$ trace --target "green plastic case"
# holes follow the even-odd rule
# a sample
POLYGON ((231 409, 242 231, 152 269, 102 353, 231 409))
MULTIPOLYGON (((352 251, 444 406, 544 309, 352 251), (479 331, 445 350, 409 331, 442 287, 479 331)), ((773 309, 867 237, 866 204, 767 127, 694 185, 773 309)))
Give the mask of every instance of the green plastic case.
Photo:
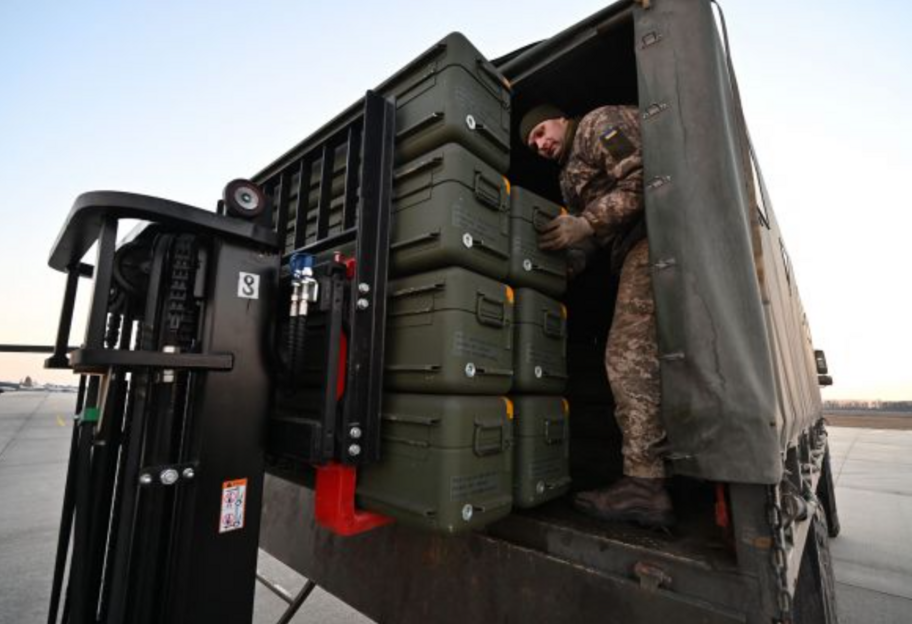
POLYGON ((454 534, 481 527, 508 514, 512 504, 512 427, 509 401, 503 397, 453 396, 402 394, 386 394, 381 419, 381 462, 360 469, 356 492, 358 504, 363 508, 391 516, 405 524, 445 534, 454 534))
POLYGON ((512 242, 507 282, 514 287, 526 287, 533 288, 555 297, 559 297, 566 291, 566 261, 564 252, 546 251, 539 249, 538 235, 548 223, 564 211, 562 207, 524 188, 514 187, 511 192, 510 213, 511 238, 512 242))
POLYGON ((393 185, 393 214, 390 255, 391 275, 403 275, 450 266, 461 266, 500 280, 506 278, 510 253, 509 191, 506 179, 492 167, 460 145, 452 142, 402 166, 395 171, 393 185))
POLYGON ((514 505, 524 508, 532 507, 561 496, 568 491, 571 481, 569 469, 569 406, 564 398, 552 396, 511 396, 514 406, 514 505))
POLYGON ((553 394, 563 394, 567 384, 567 309, 559 302, 529 288, 520 288, 515 291, 516 301, 514 327, 514 393, 553 394))
POLYGON ((388 287, 385 387, 396 391, 449 394, 504 394, 510 390, 513 378, 513 290, 502 283, 462 268, 454 267, 391 281, 388 287))

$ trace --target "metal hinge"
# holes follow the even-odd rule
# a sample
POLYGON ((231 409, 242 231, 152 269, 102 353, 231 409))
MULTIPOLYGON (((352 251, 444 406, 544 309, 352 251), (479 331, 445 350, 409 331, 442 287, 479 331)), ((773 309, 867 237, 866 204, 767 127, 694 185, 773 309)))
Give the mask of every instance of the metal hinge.
POLYGON ((671 176, 657 176, 653 178, 646 184, 646 188, 650 190, 654 190, 659 188, 671 182, 671 176))
POLYGON ((647 106, 642 114, 642 119, 647 120, 663 112, 668 109, 668 104, 663 102, 664 103, 653 103, 647 106))
POLYGON ((660 42, 664 38, 662 34, 656 31, 651 31, 643 36, 641 39, 641 49, 647 48, 660 42))

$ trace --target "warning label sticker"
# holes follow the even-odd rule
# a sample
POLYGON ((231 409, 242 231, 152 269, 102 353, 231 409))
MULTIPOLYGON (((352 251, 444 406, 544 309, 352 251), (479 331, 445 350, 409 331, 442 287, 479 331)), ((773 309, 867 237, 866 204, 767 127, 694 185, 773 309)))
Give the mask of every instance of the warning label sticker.
POLYGON ((219 533, 223 533, 244 528, 245 518, 245 509, 246 499, 247 479, 232 480, 224 482, 222 488, 221 510, 219 526, 219 533))

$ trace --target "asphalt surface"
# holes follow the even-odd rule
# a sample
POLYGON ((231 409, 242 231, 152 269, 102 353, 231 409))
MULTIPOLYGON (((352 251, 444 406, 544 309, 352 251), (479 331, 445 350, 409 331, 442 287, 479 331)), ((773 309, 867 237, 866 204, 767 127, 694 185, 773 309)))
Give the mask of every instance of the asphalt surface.
MULTIPOLYGON (((830 427, 832 461, 837 477, 837 492, 842 534, 830 543, 836 568, 838 606, 842 624, 895 624, 912 622, 912 432, 830 427)), ((0 393, 0 623, 29 623, 46 621, 72 423, 75 395, 34 392, 0 393)), ((360 624, 371 621, 318 588, 291 622, 295 623, 360 624)), ((259 571, 288 594, 295 595, 306 580, 265 553, 261 553, 259 571)), ((279 620, 287 605, 258 582, 254 623, 270 624, 279 620)))

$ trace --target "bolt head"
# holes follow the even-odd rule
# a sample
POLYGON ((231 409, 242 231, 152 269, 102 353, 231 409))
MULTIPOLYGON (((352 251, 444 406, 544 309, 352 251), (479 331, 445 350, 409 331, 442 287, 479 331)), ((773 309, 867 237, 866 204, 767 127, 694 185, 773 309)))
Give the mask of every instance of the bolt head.
POLYGON ((356 444, 351 444, 353 445, 350 445, 348 450, 349 454, 350 455, 354 457, 360 455, 361 451, 361 449, 360 445, 356 444))
POLYGON ((474 244, 474 240, 471 234, 465 233, 462 238, 463 245, 467 248, 472 248, 474 244))
POLYGON ((533 264, 531 260, 529 259, 524 259, 522 264, 523 268, 526 272, 531 272, 533 269, 533 264))
POLYGON ((182 477, 187 480, 192 479, 195 477, 195 470, 191 467, 186 467, 182 472, 182 477))
POLYGON ((360 439, 362 435, 362 430, 358 427, 352 427, 349 433, 351 438, 356 439, 360 439))
POLYGON ((471 130, 475 130, 477 125, 477 123, 473 115, 469 114, 470 115, 467 115, 465 119, 467 127, 471 130))
POLYGON ((178 471, 172 468, 170 468, 161 472, 159 476, 161 482, 165 485, 172 485, 179 480, 179 475, 178 471))
POLYGON ((467 504, 462 508, 461 515, 463 520, 467 522, 470 521, 473 516, 474 510, 473 506, 471 504, 467 504))
POLYGON ((537 379, 541 379, 543 376, 543 370, 541 366, 535 366, 534 369, 534 374, 537 379))
POLYGON ((364 294, 366 294, 370 292, 370 285, 363 282, 359 284, 358 289, 359 293, 364 294))
POLYGON ((366 310, 369 308, 370 304, 368 300, 364 298, 359 298, 357 301, 357 306, 358 310, 366 310))
POLYGON ((540 495, 544 493, 546 487, 544 482, 542 481, 538 481, 535 488, 536 493, 540 495))
POLYGON ((474 378, 476 374, 476 368, 474 364, 470 362, 466 364, 465 369, 465 375, 470 378, 474 378))
POLYGON ((141 485, 150 485, 153 481, 152 475, 147 473, 144 473, 146 474, 142 474, 139 478, 139 481, 141 485))

